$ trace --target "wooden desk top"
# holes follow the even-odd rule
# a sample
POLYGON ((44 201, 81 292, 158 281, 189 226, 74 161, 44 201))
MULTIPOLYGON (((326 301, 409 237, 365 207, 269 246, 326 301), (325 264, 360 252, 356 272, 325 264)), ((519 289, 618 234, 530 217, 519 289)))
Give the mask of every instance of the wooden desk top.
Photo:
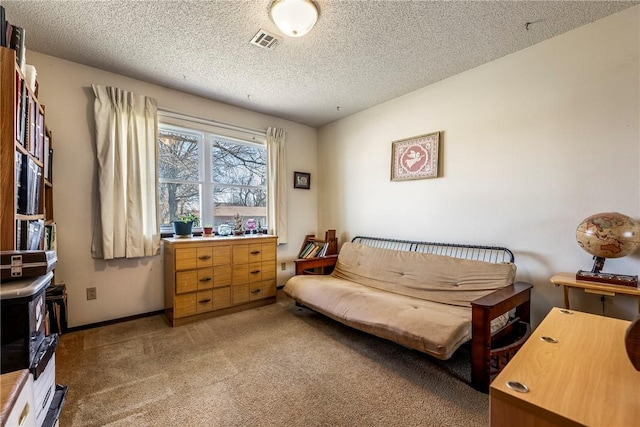
POLYGON ((24 385, 27 381, 29 374, 27 369, 7 373, 0 375, 0 397, 1 403, 0 420, 0 424, 4 426, 9 415, 24 385))
POLYGON ((541 418, 563 425, 610 426, 637 426, 640 419, 640 372, 636 371, 626 353, 624 343, 625 331, 631 322, 569 310, 572 314, 564 314, 560 308, 553 308, 529 339, 493 382, 490 390, 491 396, 518 407, 541 418), (519 393, 506 387, 506 381, 519 381, 529 388, 529 393, 519 393), (554 344, 541 340, 542 335, 554 338, 559 342, 554 344))
POLYGON ((580 288, 598 291, 611 292, 623 294, 640 296, 640 289, 636 287, 615 285, 581 280, 576 280, 575 273, 558 273, 551 278, 550 282, 556 285, 561 285, 576 288, 580 288))

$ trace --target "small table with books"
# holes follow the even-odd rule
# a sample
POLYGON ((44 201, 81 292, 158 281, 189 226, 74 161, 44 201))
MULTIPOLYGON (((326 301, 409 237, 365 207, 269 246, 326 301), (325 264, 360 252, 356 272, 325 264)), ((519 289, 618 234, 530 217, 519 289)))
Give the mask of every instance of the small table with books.
POLYGON ((566 309, 570 309, 569 295, 569 289, 572 288, 582 289, 587 293, 608 296, 615 296, 618 294, 633 296, 637 297, 638 301, 638 312, 640 315, 640 289, 637 287, 615 285, 583 280, 577 280, 575 273, 558 273, 551 278, 550 282, 557 286, 563 286, 564 292, 564 306, 566 309))

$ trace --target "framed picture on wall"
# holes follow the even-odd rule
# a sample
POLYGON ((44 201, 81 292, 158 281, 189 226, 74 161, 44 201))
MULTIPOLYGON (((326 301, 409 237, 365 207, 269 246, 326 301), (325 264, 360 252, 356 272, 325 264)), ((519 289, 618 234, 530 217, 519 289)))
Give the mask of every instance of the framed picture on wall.
POLYGON ((294 172, 294 188, 306 189, 310 189, 310 173, 296 172, 294 172))
POLYGON ((411 180, 438 177, 438 172, 440 136, 441 131, 392 142, 391 171, 391 181, 411 180))

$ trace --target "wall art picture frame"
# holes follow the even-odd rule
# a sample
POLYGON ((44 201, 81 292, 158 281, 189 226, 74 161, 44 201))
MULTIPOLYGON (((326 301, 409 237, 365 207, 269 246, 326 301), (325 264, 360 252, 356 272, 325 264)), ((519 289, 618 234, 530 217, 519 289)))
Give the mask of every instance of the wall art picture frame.
POLYGON ((392 142, 391 171, 391 181, 397 181, 412 180, 438 177, 440 136, 441 132, 435 132, 427 134, 395 141, 392 142))
POLYGON ((294 172, 294 188, 305 189, 310 189, 310 173, 298 172, 294 172))

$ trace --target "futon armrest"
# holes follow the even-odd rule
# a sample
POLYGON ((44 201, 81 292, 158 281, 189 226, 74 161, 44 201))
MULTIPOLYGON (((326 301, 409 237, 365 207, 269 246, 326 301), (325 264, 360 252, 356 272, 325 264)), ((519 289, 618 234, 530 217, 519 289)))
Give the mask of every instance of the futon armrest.
POLYGON ((492 338, 490 329, 492 320, 501 315, 515 308, 515 315, 524 323, 530 323, 530 297, 532 284, 524 282, 517 282, 512 285, 497 290, 485 296, 472 301, 472 340, 471 347, 472 369, 472 386, 481 391, 488 392, 491 379, 491 370, 490 363, 492 338))
POLYGON ((296 275, 299 275, 307 273, 313 269, 318 268, 322 268, 323 270, 328 267, 334 267, 337 261, 338 255, 328 255, 324 257, 318 257, 306 259, 298 259, 294 260, 295 265, 296 275))
MULTIPOLYGON (((514 284, 497 290, 487 295, 477 299, 471 302, 472 308, 472 312, 475 313, 479 310, 486 311, 488 320, 492 320, 497 317, 510 310, 518 307, 530 300, 530 291, 534 285, 526 282, 515 282, 514 284)), ((521 318, 524 322, 529 322, 528 312, 526 319, 521 318)))

